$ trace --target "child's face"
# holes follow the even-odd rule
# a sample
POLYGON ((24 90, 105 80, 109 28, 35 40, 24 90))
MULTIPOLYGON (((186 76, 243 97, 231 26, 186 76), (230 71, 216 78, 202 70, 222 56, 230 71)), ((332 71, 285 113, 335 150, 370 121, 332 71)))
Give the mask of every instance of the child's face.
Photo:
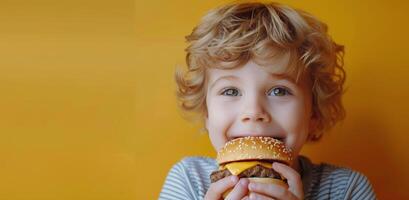
MULTIPOLYGON (((310 83, 306 80, 302 80, 297 84, 284 76, 280 76, 269 72, 251 60, 242 67, 228 70, 220 69, 208 69, 209 78, 206 98, 208 114, 205 120, 211 142, 217 151, 228 141, 237 137, 250 136, 268 136, 280 139, 285 142, 286 146, 293 150, 294 156, 298 156, 301 149, 307 138, 309 130, 313 125, 311 106, 312 95, 310 87, 310 83)), ((287 66, 289 59, 288 53, 285 56, 277 57, 274 61, 272 65, 283 66, 287 66)))

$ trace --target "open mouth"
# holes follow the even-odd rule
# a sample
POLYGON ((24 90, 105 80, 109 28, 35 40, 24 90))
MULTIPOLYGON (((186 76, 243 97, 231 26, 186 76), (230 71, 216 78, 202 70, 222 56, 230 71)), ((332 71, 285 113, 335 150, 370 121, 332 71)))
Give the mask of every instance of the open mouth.
POLYGON ((272 138, 282 141, 280 142, 285 142, 285 138, 283 137, 274 137, 272 138))
MULTIPOLYGON (((285 143, 286 138, 284 137, 275 136, 271 136, 272 139, 273 138, 280 141, 285 143)), ((247 134, 249 135, 244 134, 242 134, 247 136, 242 136, 232 137, 228 140, 233 140, 238 138, 242 138, 248 136, 253 135, 255 134, 247 134)), ((262 134, 257 134, 257 135, 265 137, 269 137, 268 134, 265 135, 267 136, 265 136, 262 134)))

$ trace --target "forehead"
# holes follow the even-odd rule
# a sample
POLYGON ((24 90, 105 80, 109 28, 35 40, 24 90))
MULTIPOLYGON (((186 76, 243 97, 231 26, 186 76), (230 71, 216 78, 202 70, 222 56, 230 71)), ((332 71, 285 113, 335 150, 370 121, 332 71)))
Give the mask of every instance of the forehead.
POLYGON ((287 79, 294 80, 295 76, 291 72, 293 67, 291 66, 290 53, 283 53, 272 57, 269 59, 249 59, 246 63, 239 65, 234 66, 229 63, 221 63, 217 66, 207 69, 208 81, 210 83, 222 77, 236 76, 245 77, 262 78, 262 76, 272 76, 278 78, 283 78, 287 79))

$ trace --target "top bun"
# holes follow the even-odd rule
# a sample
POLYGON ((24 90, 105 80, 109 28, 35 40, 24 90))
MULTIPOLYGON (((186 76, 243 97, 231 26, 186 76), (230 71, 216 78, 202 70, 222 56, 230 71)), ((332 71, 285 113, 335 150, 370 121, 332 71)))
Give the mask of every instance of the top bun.
POLYGON ((218 152, 216 160, 220 164, 236 161, 253 160, 259 160, 280 161, 289 165, 292 161, 292 151, 286 147, 284 143, 279 140, 275 139, 271 137, 264 137, 260 136, 256 137, 248 136, 247 137, 237 138, 230 141, 226 143, 224 147, 218 152))

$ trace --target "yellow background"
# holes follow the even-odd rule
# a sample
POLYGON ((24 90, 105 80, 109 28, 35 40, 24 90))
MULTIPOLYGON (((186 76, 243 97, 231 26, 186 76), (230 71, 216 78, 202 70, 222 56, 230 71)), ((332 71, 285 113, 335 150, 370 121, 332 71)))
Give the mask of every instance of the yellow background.
MULTIPOLYGON (((215 156, 205 134, 199 134, 196 125, 184 121, 176 107, 173 77, 175 66, 184 64, 184 38, 207 10, 227 1, 205 0, 139 1, 121 0, 111 1, 89 0, 54 1, 50 0, 0 1, 0 200, 45 199, 157 199, 165 176, 172 165, 185 156, 192 155, 215 156)), ((408 53, 409 39, 408 16, 409 4, 405 1, 326 1, 322 0, 310 1, 287 0, 282 2, 308 11, 329 24, 331 34, 336 41, 346 46, 347 91, 344 102, 348 115, 346 120, 318 144, 305 146, 303 152, 315 162, 324 161, 353 168, 362 172, 369 177, 380 199, 408 199, 409 179, 408 143, 409 139, 409 58, 408 53)))

